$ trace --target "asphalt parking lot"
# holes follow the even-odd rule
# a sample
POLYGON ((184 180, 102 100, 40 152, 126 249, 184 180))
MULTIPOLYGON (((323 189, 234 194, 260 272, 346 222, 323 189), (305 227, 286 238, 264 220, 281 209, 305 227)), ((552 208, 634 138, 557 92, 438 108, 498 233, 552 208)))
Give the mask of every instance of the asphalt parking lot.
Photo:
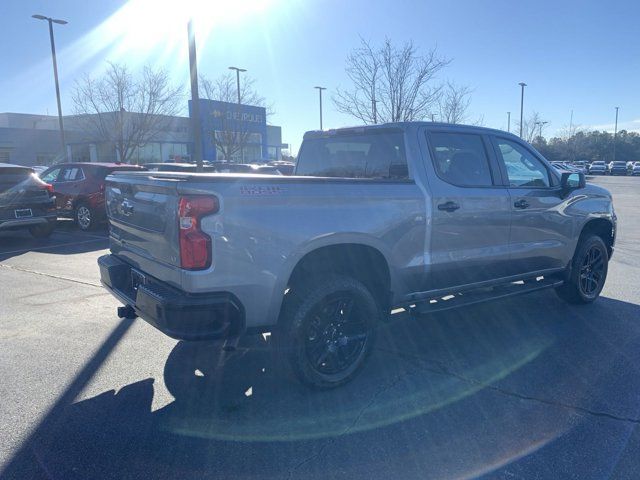
POLYGON ((640 242, 640 178, 602 177, 592 180, 612 190, 619 219, 618 241, 603 296, 594 305, 575 307, 561 302, 551 290, 413 320, 399 315, 381 330, 376 351, 359 377, 343 388, 326 392, 311 392, 282 374, 269 350, 269 337, 246 338, 233 356, 220 355, 211 345, 174 342, 140 320, 121 320, 116 317, 117 302, 99 286, 96 260, 107 248, 106 232, 80 233, 67 221, 47 241, 35 241, 27 233, 0 234, 0 479, 148 478, 449 478, 640 478, 640 242))

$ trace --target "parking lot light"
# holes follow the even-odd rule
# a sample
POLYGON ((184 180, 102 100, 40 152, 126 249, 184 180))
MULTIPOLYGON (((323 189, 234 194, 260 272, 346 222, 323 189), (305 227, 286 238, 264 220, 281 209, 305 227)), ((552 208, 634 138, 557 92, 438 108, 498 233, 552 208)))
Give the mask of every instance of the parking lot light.
POLYGON ((61 25, 65 25, 69 22, 61 19, 55 19, 38 14, 33 14, 32 18, 40 20, 44 20, 48 21, 52 57, 54 77, 58 115, 59 125, 62 153, 64 158, 67 158, 65 135, 62 114, 59 83, 58 77, 55 45, 53 27, 53 23, 61 25))

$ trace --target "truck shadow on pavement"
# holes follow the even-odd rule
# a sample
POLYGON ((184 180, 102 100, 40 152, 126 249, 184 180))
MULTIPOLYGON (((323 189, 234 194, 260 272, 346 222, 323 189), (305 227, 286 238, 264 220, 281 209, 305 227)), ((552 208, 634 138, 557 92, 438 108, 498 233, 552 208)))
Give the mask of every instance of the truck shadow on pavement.
POLYGON ((40 251, 48 253, 62 255, 79 254, 108 248, 108 232, 106 226, 99 225, 95 230, 87 232, 81 232, 72 220, 59 221, 50 238, 36 239, 26 231, 20 230, 0 232, 0 262, 15 256, 21 255, 30 251, 40 251))
MULTIPOLYGON (((227 357, 209 343, 177 343, 165 365, 164 384, 176 400, 152 412, 155 379, 148 378, 76 403, 71 403, 91 377, 80 378, 67 394, 67 399, 49 414, 1 474, 1 478, 285 478, 457 478, 496 474, 529 477, 535 472, 557 474, 564 463, 579 478, 579 472, 611 473, 611 458, 618 458, 617 468, 637 469, 638 407, 640 344, 640 306, 607 298, 585 307, 568 307, 548 291, 537 294, 429 316, 416 320, 400 313, 380 329, 377 348, 358 377, 348 385, 331 391, 312 391, 291 380, 269 346, 269 337, 248 337, 237 352, 227 357), (606 443, 592 432, 593 427, 608 429, 606 443)), ((96 370, 108 354, 105 350, 94 361, 96 370)), ((116 334, 109 349, 119 342, 116 334)))

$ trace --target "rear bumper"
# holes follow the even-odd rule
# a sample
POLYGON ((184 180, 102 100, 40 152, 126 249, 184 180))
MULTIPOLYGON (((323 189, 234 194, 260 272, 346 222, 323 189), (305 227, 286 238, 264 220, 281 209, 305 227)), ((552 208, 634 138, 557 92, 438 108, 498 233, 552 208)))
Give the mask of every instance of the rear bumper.
POLYGON ((170 286, 152 277, 145 275, 144 283, 132 286, 132 267, 114 255, 110 254, 98 258, 102 284, 117 298, 124 304, 132 307, 138 316, 172 338, 183 340, 198 340, 221 339, 239 336, 245 329, 244 310, 241 303, 233 294, 226 292, 218 292, 210 294, 190 294, 170 286))

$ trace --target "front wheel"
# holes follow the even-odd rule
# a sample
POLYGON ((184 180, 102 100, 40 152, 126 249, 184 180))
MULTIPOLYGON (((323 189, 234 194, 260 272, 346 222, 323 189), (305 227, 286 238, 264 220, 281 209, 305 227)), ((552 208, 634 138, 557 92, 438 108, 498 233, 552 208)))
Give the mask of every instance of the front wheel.
POLYGON ((348 276, 331 275, 293 288, 286 298, 282 314, 279 347, 286 356, 295 375, 303 383, 314 388, 334 388, 351 380, 361 368, 372 349, 375 339, 376 327, 380 319, 381 312, 372 294, 364 284, 348 276))
POLYGON ((601 237, 592 234, 580 241, 573 258, 570 277, 565 283, 556 289, 558 296, 569 303, 578 304, 590 303, 597 299, 604 286, 608 270, 608 250, 601 237))

